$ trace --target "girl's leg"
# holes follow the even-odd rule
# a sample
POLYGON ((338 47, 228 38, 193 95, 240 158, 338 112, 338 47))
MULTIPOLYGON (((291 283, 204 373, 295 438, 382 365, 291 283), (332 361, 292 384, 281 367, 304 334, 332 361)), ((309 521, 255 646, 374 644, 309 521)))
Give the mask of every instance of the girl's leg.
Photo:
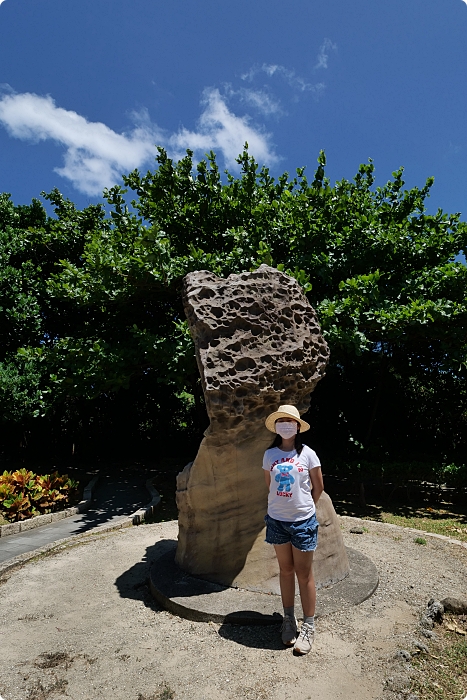
POLYGON ((294 560, 291 543, 285 543, 287 544, 275 545, 274 546, 280 570, 280 575, 279 577, 282 601, 284 608, 289 608, 294 606, 295 590, 295 581, 294 560))
POLYGON ((312 566, 313 560, 313 551, 307 552, 303 552, 291 546, 293 563, 293 567, 297 576, 298 581, 303 612, 305 618, 314 616, 316 603, 316 590, 312 566))

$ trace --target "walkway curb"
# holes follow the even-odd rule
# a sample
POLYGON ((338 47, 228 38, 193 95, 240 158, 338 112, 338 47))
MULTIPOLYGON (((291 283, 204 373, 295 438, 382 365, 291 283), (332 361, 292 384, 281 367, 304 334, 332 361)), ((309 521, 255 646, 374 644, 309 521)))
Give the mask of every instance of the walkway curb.
POLYGON ((123 516, 120 521, 101 525, 91 529, 84 533, 80 533, 72 536, 55 541, 37 549, 19 555, 0 564, 0 582, 2 577, 10 571, 23 565, 29 561, 37 557, 47 553, 55 549, 60 550, 65 549, 70 545, 82 539, 103 533, 128 527, 132 525, 131 516, 123 516))
MULTIPOLYGON (((152 516, 160 502, 161 498, 159 494, 152 484, 153 476, 144 483, 153 499, 144 507, 129 516, 124 516, 110 523, 99 525, 84 533, 80 533, 69 537, 57 540, 37 549, 19 555, 0 564, 0 578, 11 570, 21 566, 38 556, 40 556, 55 549, 65 549, 68 545, 92 535, 99 534, 128 527, 142 523, 146 518, 152 516)), ((90 495, 97 481, 99 475, 96 476, 86 488, 83 494, 89 495, 89 503, 91 500, 90 495)), ((84 502, 84 498, 79 505, 84 502)))
POLYGON ((87 484, 83 492, 83 499, 75 506, 67 508, 62 511, 40 515, 24 521, 20 521, 0 526, 0 538, 17 534, 70 517, 88 510, 91 504, 93 490, 99 478, 99 473, 87 484))
POLYGON ((145 485, 147 489, 152 497, 152 500, 145 506, 137 511, 129 517, 133 525, 138 525, 148 518, 153 516, 156 508, 157 508, 161 501, 161 497, 158 492, 154 487, 152 482, 154 477, 152 477, 146 480, 145 485))

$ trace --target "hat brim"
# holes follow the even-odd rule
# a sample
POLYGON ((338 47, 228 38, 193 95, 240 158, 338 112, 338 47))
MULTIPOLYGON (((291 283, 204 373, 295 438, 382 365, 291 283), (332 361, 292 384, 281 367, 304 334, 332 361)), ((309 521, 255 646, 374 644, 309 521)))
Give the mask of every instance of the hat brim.
POLYGON ((289 418, 299 423, 300 425, 300 433, 306 432, 310 429, 310 425, 305 421, 297 417, 290 413, 281 411, 276 411, 268 416, 265 422, 266 427, 270 432, 276 433, 275 426, 275 422, 280 418, 289 418))

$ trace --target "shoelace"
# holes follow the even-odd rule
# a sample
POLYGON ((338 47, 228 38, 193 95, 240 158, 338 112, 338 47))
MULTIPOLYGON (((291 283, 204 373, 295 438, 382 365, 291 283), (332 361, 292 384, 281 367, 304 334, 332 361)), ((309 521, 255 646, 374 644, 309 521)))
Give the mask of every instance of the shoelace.
POLYGON ((312 637, 314 633, 315 632, 313 628, 307 624, 303 624, 301 629, 300 631, 299 638, 306 639, 309 643, 310 639, 310 633, 312 637))

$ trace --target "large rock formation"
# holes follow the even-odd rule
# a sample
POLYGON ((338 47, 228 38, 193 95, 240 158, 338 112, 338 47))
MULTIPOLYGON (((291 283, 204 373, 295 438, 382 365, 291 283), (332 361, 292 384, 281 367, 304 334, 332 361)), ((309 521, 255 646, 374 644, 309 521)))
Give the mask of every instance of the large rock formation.
MULTIPOLYGON (((264 419, 281 404, 294 404, 302 414, 308 409, 311 392, 324 374, 329 352, 320 330, 317 318, 296 280, 273 268, 263 265, 254 272, 231 275, 225 280, 205 271, 191 273, 185 278, 183 301, 196 352, 210 424, 194 461, 185 468, 177 479, 177 503, 179 511, 179 540, 176 558, 178 565, 189 573, 217 582, 267 589, 278 573, 273 548, 264 544, 264 515, 266 511, 267 494, 261 467, 264 450, 270 446, 273 436, 264 426, 264 419)), ((323 538, 333 542, 332 549, 316 555, 316 572, 320 570, 319 560, 325 563, 322 584, 341 579, 348 573, 348 564, 330 499, 323 497, 322 514, 318 516, 328 534, 323 538)))

